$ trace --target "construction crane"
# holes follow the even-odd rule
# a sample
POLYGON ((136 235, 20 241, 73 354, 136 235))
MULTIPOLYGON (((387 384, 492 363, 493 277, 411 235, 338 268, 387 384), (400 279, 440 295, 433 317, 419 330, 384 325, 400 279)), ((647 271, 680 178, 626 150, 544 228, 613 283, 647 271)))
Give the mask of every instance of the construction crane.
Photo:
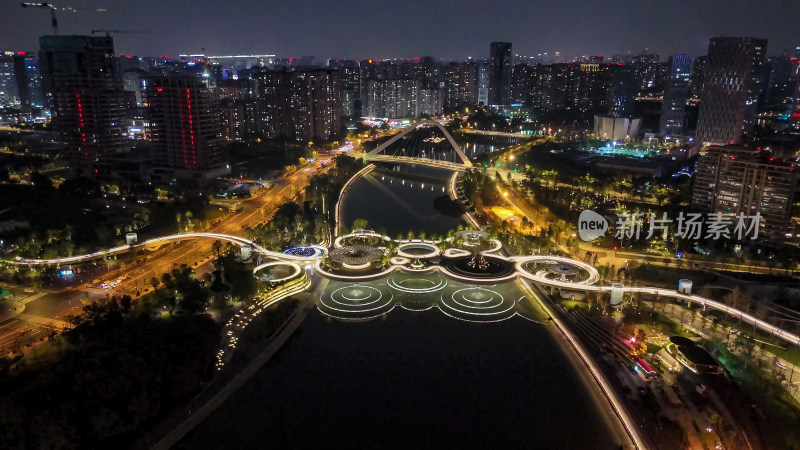
POLYGON ((125 34, 134 33, 138 33, 142 34, 147 33, 147 31, 139 30, 129 30, 107 29, 97 29, 95 30, 91 30, 91 34, 101 33, 105 33, 106 36, 109 37, 111 32, 117 34, 121 33, 127 33, 125 34))
POLYGON ((52 4, 46 2, 40 3, 22 2, 21 6, 25 8, 45 8, 50 11, 51 19, 51 26, 52 26, 54 35, 58 35, 58 22, 56 16, 56 10, 66 10, 70 11, 75 12, 75 9, 70 7, 63 8, 59 8, 52 4))

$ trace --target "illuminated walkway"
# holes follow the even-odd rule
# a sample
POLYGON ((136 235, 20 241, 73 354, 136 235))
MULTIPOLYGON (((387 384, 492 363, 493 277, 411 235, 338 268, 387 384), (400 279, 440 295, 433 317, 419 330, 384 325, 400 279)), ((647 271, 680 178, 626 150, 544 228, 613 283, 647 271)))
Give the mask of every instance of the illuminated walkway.
MULTIPOLYGON (((544 285, 564 289, 588 292, 611 292, 613 287, 598 285, 599 275, 596 269, 589 264, 566 257, 544 255, 503 257, 494 253, 493 257, 507 260, 515 264, 517 270, 506 279, 494 281, 511 281, 519 277, 544 285), (568 264, 579 268, 588 272, 588 278, 579 282, 564 281, 543 276, 539 273, 530 272, 526 267, 532 263, 550 263, 548 262, 568 264)), ((214 233, 186 233, 169 235, 151 239, 138 244, 120 246, 88 254, 69 257, 49 259, 31 259, 19 257, 8 262, 18 265, 42 265, 46 266, 81 263, 122 253, 147 246, 188 239, 215 239, 229 242, 242 246, 250 246, 254 252, 279 261, 296 262, 312 262, 322 259, 321 252, 316 252, 309 256, 270 251, 243 237, 214 233)), ((750 323, 768 333, 796 345, 800 345, 800 336, 766 322, 746 312, 705 297, 682 293, 675 290, 652 287, 637 287, 623 286, 621 291, 631 293, 641 293, 662 296, 678 300, 698 303, 704 307, 720 311, 750 323)), ((388 242, 391 238, 370 232, 361 232, 337 238, 333 245, 338 248, 347 237, 376 237, 388 242)), ((465 283, 475 282, 480 283, 480 279, 472 279, 462 274, 446 273, 450 277, 465 283)), ((364 281, 364 277, 338 274, 336 280, 364 281)), ((498 250, 499 241, 493 241, 492 249, 482 253, 490 253, 498 250)), ((436 245, 434 241, 416 240, 412 242, 436 245)), ((439 265, 431 270, 443 270, 439 265)), ((375 279, 375 275, 371 275, 368 279, 375 279)), ((326 273, 319 271, 323 278, 326 273)), ((401 245, 410 241, 400 241, 401 245)), ((321 249, 319 245, 311 247, 321 249)))
MULTIPOLYGON (((290 261, 309 262, 318 259, 320 255, 306 256, 301 256, 268 250, 249 240, 242 237, 216 233, 184 233, 164 236, 151 239, 132 245, 123 245, 92 253, 68 257, 45 259, 22 258, 18 257, 8 262, 18 265, 43 265, 47 266, 54 265, 82 263, 114 255, 149 246, 162 244, 173 241, 179 241, 189 239, 212 239, 229 242, 242 246, 250 246, 254 252, 276 259, 290 261)), ((315 248, 322 248, 318 246, 311 246, 315 248)))

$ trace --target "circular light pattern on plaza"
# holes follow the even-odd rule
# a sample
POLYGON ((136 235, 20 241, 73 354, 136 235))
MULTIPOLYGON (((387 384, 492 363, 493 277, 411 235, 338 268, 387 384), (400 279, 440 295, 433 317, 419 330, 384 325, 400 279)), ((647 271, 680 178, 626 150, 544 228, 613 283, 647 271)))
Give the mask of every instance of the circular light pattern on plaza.
POLYGON ((391 292, 385 293, 373 286, 364 284, 353 284, 337 288, 329 292, 325 292, 320 298, 319 305, 319 310, 326 315, 345 320, 363 320, 377 317, 393 309, 393 296, 391 292))
POLYGON ((486 322, 508 319, 515 314, 515 301, 493 290, 477 286, 465 286, 441 297, 441 311, 452 317, 463 320, 486 322))
POLYGON ((413 294, 427 294, 439 291, 440 290, 447 286, 447 282, 444 278, 440 277, 433 279, 418 277, 408 277, 403 275, 395 274, 387 279, 388 286, 395 290, 406 293, 413 294))

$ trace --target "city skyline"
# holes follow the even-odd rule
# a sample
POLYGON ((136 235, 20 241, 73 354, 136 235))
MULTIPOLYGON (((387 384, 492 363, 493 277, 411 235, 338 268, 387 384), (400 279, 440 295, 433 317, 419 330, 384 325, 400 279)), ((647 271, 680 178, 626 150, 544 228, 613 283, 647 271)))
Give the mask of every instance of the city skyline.
MULTIPOLYGON (((282 56, 314 55, 323 58, 400 58, 427 56, 454 60, 489 57, 486 42, 505 41, 514 43, 513 55, 532 56, 559 51, 562 58, 586 55, 653 52, 665 57, 676 52, 697 56, 705 54, 710 36, 755 36, 769 40, 768 55, 795 50, 800 39, 793 31, 800 17, 800 9, 786 2, 772 0, 758 3, 709 1, 692 5, 692 15, 678 2, 606 5, 586 0, 560 4, 530 4, 514 1, 496 3, 473 2, 473 8, 450 8, 445 5, 427 4, 422 8, 414 2, 376 8, 370 3, 359 0, 343 5, 308 0, 291 4, 243 1, 235 7, 209 2, 194 3, 142 1, 135 10, 121 1, 96 1, 84 0, 55 5, 61 7, 73 6, 76 12, 57 11, 60 34, 89 34, 92 29, 138 30, 146 33, 117 35, 115 41, 116 53, 146 56, 176 56, 186 53, 229 54, 267 53, 282 56), (303 29, 315 30, 311 33, 297 32, 303 29)), ((34 50, 39 36, 53 34, 46 11, 20 7, 17 2, 0 5, 0 14, 7 18, 7 34, 0 47, 13 50, 34 50)))

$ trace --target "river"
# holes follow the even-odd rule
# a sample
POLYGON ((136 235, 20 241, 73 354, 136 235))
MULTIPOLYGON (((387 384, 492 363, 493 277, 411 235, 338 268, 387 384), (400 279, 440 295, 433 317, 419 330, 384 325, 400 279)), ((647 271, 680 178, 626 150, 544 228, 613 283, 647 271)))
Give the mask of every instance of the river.
MULTIPOLYGON (((514 314, 506 320, 488 323, 472 323, 448 317, 439 307, 430 307, 441 294, 404 294, 395 292, 394 301, 400 306, 372 321, 342 322, 313 311, 281 351, 208 419, 177 446, 186 449, 224 448, 403 449, 432 448, 470 448, 617 449, 620 443, 607 418, 549 326, 514 314), (413 311, 414 302, 408 300, 415 295, 424 310, 413 311)), ((343 216, 346 224, 358 217, 367 220, 373 228, 399 234, 410 229, 440 234, 461 223, 459 218, 442 214, 432 205, 435 198, 448 193, 441 191, 449 174, 424 168, 411 173, 378 170, 353 184, 344 198, 343 216)), ((491 288, 513 301, 529 301, 512 282, 491 288)), ((389 292, 384 279, 372 283, 389 292)), ((331 283, 327 290, 340 289, 343 283, 331 283)))

